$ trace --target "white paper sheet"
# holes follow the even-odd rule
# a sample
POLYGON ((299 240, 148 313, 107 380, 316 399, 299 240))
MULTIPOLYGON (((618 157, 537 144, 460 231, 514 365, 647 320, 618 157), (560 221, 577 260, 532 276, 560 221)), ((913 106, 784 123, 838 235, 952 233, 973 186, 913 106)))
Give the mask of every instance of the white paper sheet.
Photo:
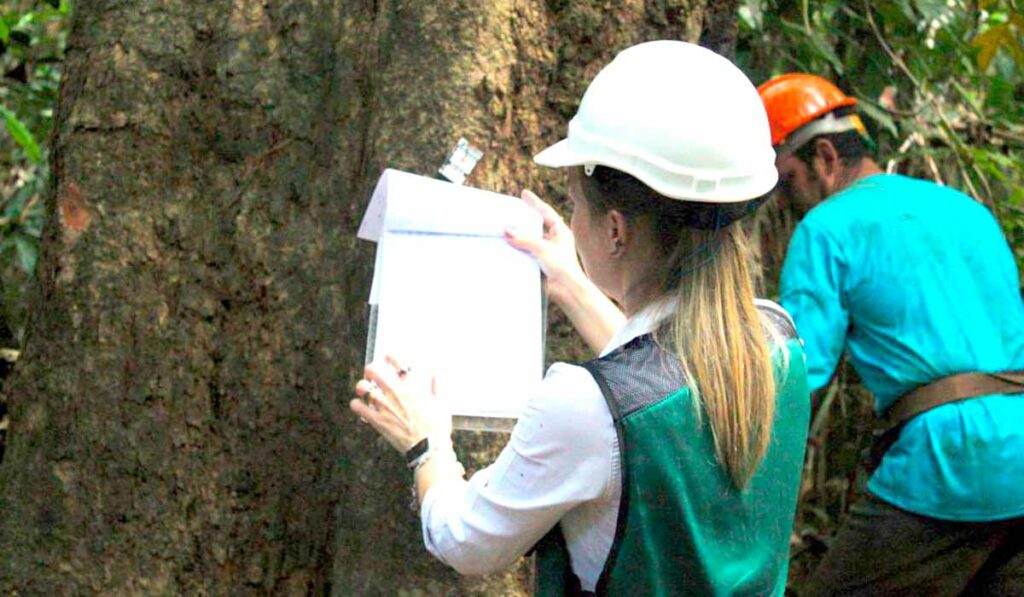
POLYGON ((382 177, 360 229, 360 237, 378 241, 374 278, 370 302, 377 305, 373 358, 377 360, 390 353, 423 370, 437 372, 442 393, 451 402, 455 415, 486 417, 517 417, 543 374, 543 342, 540 273, 534 259, 510 247, 501 235, 508 225, 540 232, 541 217, 518 199, 388 169, 382 177))
POLYGON ((500 237, 509 225, 535 228, 541 225, 541 217, 518 198, 455 184, 387 168, 378 182, 357 234, 360 239, 377 241, 384 232, 397 230, 492 236, 500 237))

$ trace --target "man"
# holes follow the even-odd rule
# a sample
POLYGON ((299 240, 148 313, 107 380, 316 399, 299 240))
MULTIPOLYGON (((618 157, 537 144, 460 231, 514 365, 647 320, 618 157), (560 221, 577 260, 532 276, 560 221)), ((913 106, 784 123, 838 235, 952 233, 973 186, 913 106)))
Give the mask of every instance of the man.
POLYGON ((957 191, 924 181, 883 173, 872 157, 874 147, 854 109, 856 102, 826 80, 805 73, 775 77, 758 88, 771 121, 782 198, 802 217, 788 249, 781 280, 781 303, 791 313, 806 344, 810 387, 817 390, 827 385, 844 350, 873 397, 880 424, 890 429, 873 450, 881 459, 868 482, 868 495, 854 506, 804 595, 962 594, 1024 595, 1024 394, 1024 327, 1024 312, 1016 263, 996 220, 985 207, 957 191))

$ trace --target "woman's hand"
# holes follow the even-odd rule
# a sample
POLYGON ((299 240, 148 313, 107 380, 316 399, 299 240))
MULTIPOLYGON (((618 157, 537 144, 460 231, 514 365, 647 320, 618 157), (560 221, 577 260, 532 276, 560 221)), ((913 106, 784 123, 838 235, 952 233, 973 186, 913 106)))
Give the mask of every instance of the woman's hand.
POLYGON ((508 242, 514 247, 530 254, 536 259, 545 277, 545 289, 552 300, 561 305, 564 301, 568 300, 572 285, 586 278, 578 259, 572 231, 562 218, 552 207, 531 191, 525 189, 520 197, 543 217, 543 233, 541 237, 523 235, 518 231, 511 229, 506 231, 505 236, 508 242))
POLYGON ((586 276, 578 260, 572 231, 556 211, 528 189, 522 193, 522 199, 542 215, 544 223, 543 237, 523 237, 511 230, 506 231, 505 237, 513 247, 527 252, 535 258, 546 277, 545 288, 549 296, 566 314, 577 331, 592 350, 599 354, 625 322, 625 317, 618 307, 586 276))
POLYGON ((428 387, 426 379, 399 364, 390 354, 384 363, 372 363, 365 368, 364 377, 355 386, 356 394, 361 398, 350 401, 351 410, 369 424, 398 451, 404 454, 424 438, 430 437, 432 441, 451 441, 452 421, 450 411, 437 396, 434 381, 428 387))

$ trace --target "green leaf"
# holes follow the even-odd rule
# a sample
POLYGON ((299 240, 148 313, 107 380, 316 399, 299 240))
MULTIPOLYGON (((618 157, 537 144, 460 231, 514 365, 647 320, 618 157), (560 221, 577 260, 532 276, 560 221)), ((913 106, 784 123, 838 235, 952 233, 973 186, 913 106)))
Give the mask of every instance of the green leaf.
POLYGON ((1010 17, 1009 22, 1016 30, 1017 35, 1011 37, 1011 40, 1007 42, 1006 46, 1008 50, 1013 56, 1019 69, 1024 69, 1024 42, 1022 42, 1022 35, 1024 35, 1024 17, 1018 14, 1015 14, 1010 17))
POLYGON ((1024 68, 1024 46, 1021 41, 1018 32, 1024 29, 1024 20, 1018 15, 1014 15, 1008 22, 991 26, 985 31, 979 34, 972 40, 971 45, 978 48, 977 61, 978 67, 982 72, 986 71, 1000 48, 1005 48, 1017 63, 1018 68, 1024 68))
POLYGON ((39 164, 42 160, 42 153, 40 148, 32 134, 20 119, 11 111, 4 106, 0 106, 0 113, 4 118, 7 130, 11 136, 22 148, 32 163, 39 164))
POLYGON ((915 2, 917 10, 924 19, 930 20, 949 12, 949 9, 946 4, 945 0, 917 0, 915 2))
POLYGON ((0 16, 0 41, 5 45, 9 44, 9 39, 10 31, 9 27, 4 19, 0 16))
POLYGON ((1024 109, 1016 95, 1018 87, 1015 81, 1009 80, 999 74, 995 74, 989 77, 989 86, 988 95, 984 98, 986 108, 993 111, 994 117, 1012 122, 1024 122, 1024 109))
POLYGON ((897 23, 903 25, 906 23, 913 23, 917 21, 917 17, 914 12, 913 8, 908 1, 903 1, 899 2, 874 2, 872 8, 881 18, 881 22, 890 24, 897 23))
POLYGON ((758 3, 750 3, 748 2, 738 8, 738 16, 741 24, 750 31, 756 31, 761 29, 764 21, 762 9, 758 3))
POLYGON ((845 66, 829 43, 816 34, 809 36, 812 43, 820 56, 824 57, 832 66, 837 74, 843 75, 845 71, 845 66))
POLYGON ((24 233, 33 238, 37 239, 41 238, 42 221, 42 217, 31 217, 21 226, 24 233))
POLYGON ((979 34, 972 40, 971 45, 978 48, 977 63, 981 71, 986 71, 991 63, 1002 42, 1002 38, 1008 28, 1006 24, 993 26, 979 34))
POLYGON ((37 263, 38 251, 36 244, 28 237, 21 235, 15 235, 13 239, 17 254, 19 264, 26 273, 31 275, 34 271, 37 263))
POLYGON ((12 29, 22 29, 28 27, 35 19, 35 13, 30 11, 26 13, 19 19, 17 23, 12 29))
POLYGON ((779 23, 784 31, 788 31, 792 36, 804 39, 800 40, 808 44, 812 50, 815 57, 825 59, 839 75, 844 72, 844 65, 832 47, 820 32, 816 31, 817 30, 808 32, 802 25, 788 21, 780 18, 779 23))
POLYGON ((862 98, 857 107, 867 116, 876 122, 895 137, 899 137, 898 127, 892 117, 883 109, 878 107, 873 103, 862 98))

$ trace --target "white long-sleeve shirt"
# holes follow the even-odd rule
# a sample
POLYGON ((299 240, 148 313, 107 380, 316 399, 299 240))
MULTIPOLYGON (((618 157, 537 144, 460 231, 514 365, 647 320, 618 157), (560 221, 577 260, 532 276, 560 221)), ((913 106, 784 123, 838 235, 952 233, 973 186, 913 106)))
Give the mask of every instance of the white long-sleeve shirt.
POLYGON ((511 439, 493 464, 475 474, 468 480, 448 480, 434 484, 425 496, 420 510, 425 546, 434 555, 463 574, 483 574, 503 570, 525 553, 561 520, 573 567, 585 590, 594 590, 613 540, 620 492, 618 446, 613 422, 601 392, 590 374, 581 367, 558 363, 550 367, 538 391, 515 426, 511 439))
MULTIPOLYGON (((484 574, 503 570, 524 554, 556 524, 561 522, 573 569, 585 591, 594 591, 614 539, 621 492, 620 454, 614 422, 599 386, 585 368, 558 362, 550 367, 537 391, 513 429, 512 436, 494 464, 474 474, 468 481, 460 479, 438 480, 425 495, 420 512, 425 546, 434 556, 464 574, 484 574)), ((674 310, 674 301, 646 308, 630 319, 602 351, 601 356, 654 329, 674 310)), ((781 314, 793 325, 785 311, 773 302, 757 299, 755 304, 781 314)))
MULTIPOLYGON (((601 391, 589 372, 578 366, 559 363, 552 365, 514 428, 511 439, 494 463, 466 480, 437 481, 425 495, 420 511, 425 545, 434 556, 464 574, 483 574, 503 570, 524 554, 556 524, 561 522, 574 572, 580 579, 583 590, 594 591, 613 541, 621 492, 619 446, 613 420, 601 391)), ((650 332, 665 314, 665 309, 650 308, 631 318, 603 350, 602 356, 637 337, 650 332)))

